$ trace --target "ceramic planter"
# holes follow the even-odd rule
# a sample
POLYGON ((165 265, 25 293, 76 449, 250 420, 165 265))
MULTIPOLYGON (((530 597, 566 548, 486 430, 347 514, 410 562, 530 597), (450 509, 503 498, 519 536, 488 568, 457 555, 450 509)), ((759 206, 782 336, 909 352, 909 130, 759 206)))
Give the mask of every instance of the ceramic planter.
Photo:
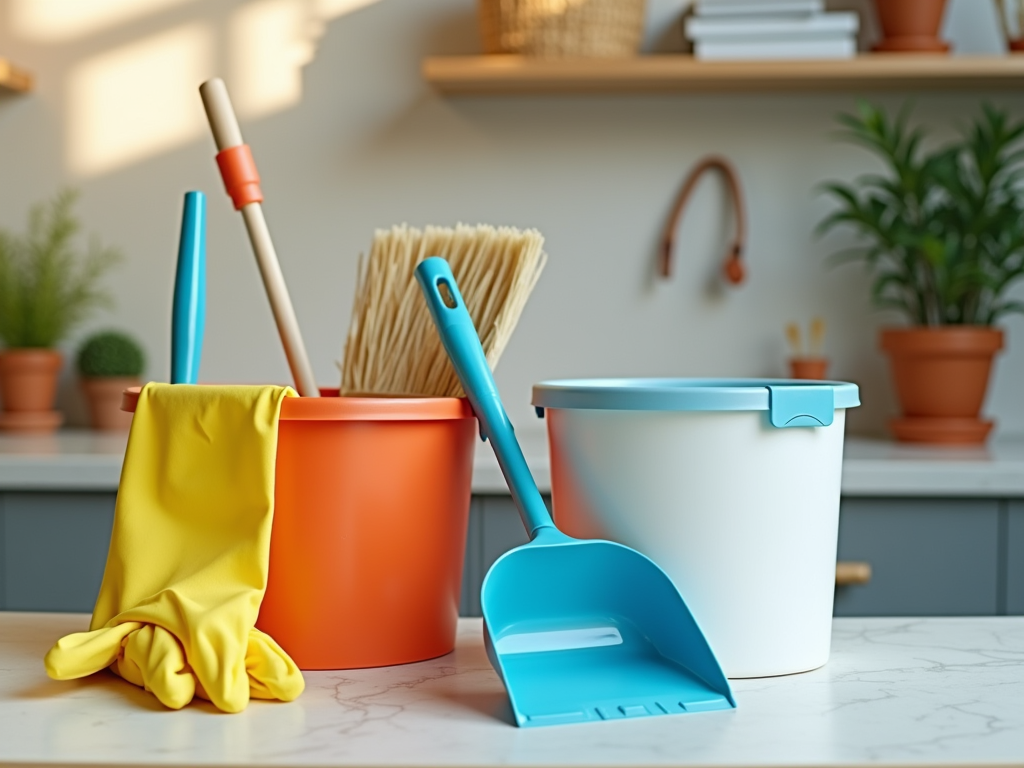
POLYGON ((790 375, 792 379, 811 380, 825 380, 830 362, 828 358, 820 357, 795 357, 789 359, 790 375))
POLYGON ((82 377, 80 384, 87 401, 91 424, 94 429, 108 431, 126 431, 130 429, 133 414, 121 410, 122 394, 127 388, 140 386, 141 382, 138 377, 82 377))
POLYGON ((922 52, 941 53, 948 52, 950 46, 938 37, 946 5, 948 0, 874 0, 884 38, 873 49, 880 52, 922 52))
POLYGON ((993 427, 993 422, 980 419, 979 415, 986 393, 993 357, 1003 347, 1003 331, 983 326, 947 326, 884 329, 881 335, 881 347, 889 357, 895 385, 903 416, 889 425, 900 441, 957 444, 982 444, 993 427))
POLYGON ((0 399, 3 409, 0 413, 0 430, 9 431, 43 433, 55 431, 63 421, 63 415, 53 409, 57 388, 57 381, 63 359, 60 353, 51 349, 29 348, 0 351, 0 399))

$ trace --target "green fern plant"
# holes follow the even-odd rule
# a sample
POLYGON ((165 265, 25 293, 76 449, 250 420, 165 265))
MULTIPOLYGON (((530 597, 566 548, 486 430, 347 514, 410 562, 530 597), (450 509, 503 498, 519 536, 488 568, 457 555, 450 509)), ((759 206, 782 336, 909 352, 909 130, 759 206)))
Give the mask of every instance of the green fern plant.
POLYGON ((861 102, 857 114, 842 114, 836 119, 843 127, 842 138, 863 146, 883 160, 887 172, 860 176, 853 184, 834 182, 823 185, 839 206, 819 224, 819 233, 841 226, 853 227, 865 244, 836 255, 839 260, 862 260, 875 274, 871 298, 878 307, 898 310, 913 324, 929 326, 954 325, 991 325, 1009 313, 1024 313, 1024 303, 1007 299, 1005 294, 1024 273, 1024 196, 1020 185, 1024 176, 1024 123, 1011 121, 1005 112, 986 105, 958 139, 927 153, 922 147, 926 131, 908 126, 908 108, 891 120, 881 108, 861 102))
POLYGON ((71 212, 78 194, 71 190, 62 190, 51 201, 35 205, 30 212, 27 232, 23 237, 0 228, 0 339, 9 348, 52 348, 67 338, 71 331, 96 308, 112 306, 110 295, 98 286, 99 279, 108 269, 121 260, 120 251, 102 245, 93 237, 84 252, 75 248, 74 241, 82 226, 71 212))

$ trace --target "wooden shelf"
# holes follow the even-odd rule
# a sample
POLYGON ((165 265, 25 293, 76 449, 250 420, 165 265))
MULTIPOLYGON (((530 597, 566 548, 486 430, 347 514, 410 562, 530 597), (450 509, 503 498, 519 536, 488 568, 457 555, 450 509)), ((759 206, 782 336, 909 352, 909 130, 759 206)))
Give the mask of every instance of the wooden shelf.
POLYGON ((817 91, 995 89, 1024 89, 1024 55, 954 57, 928 54, 866 54, 850 60, 725 62, 703 62, 685 54, 640 56, 626 59, 542 60, 511 56, 429 57, 422 62, 422 77, 443 94, 519 94, 568 93, 817 91))
POLYGON ((25 92, 32 90, 34 83, 34 79, 31 73, 18 67, 0 56, 0 91, 25 92))

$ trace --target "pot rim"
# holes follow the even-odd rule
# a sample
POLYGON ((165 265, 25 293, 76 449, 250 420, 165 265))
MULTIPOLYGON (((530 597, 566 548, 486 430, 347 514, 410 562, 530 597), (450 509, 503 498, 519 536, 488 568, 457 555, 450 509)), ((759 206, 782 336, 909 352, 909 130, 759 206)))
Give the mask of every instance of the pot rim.
POLYGON ((29 347, 25 348, 5 348, 0 351, 0 369, 12 370, 17 368, 26 369, 38 369, 58 371, 63 363, 63 354, 58 350, 51 348, 44 348, 29 347))
POLYGON ((830 380, 770 379, 748 378, 595 378, 591 379, 568 379, 543 381, 533 386, 531 403, 539 409, 569 409, 639 411, 772 411, 772 388, 816 390, 830 389, 835 410, 860 406, 859 387, 853 383, 830 380))
POLYGON ((945 326, 919 326, 883 328, 880 333, 880 346, 886 352, 899 355, 919 355, 986 356, 994 354, 1003 348, 1005 332, 1001 329, 991 326, 981 326, 947 325, 945 326))
POLYGON ((141 390, 142 379, 138 376, 84 376, 79 374, 78 378, 79 382, 84 388, 95 387, 106 387, 112 389, 116 389, 123 390, 134 387, 139 387, 141 390))
MULTIPOLYGON (((337 389, 320 388, 321 398, 287 398, 283 401, 280 416, 280 421, 438 421, 476 418, 467 398, 435 397, 361 397, 339 396, 337 389)), ((121 410, 134 412, 142 387, 135 386, 123 389, 121 410)))

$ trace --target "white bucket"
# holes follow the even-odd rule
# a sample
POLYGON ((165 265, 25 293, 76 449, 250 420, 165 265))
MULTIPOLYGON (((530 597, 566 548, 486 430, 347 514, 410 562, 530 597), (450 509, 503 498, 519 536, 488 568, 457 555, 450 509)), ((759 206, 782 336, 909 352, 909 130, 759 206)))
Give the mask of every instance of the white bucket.
POLYGON ((636 379, 545 382, 534 386, 533 405, 546 412, 551 456, 553 506, 556 524, 571 536, 617 540, 653 558, 673 580, 697 620, 728 677, 756 677, 795 673, 821 667, 829 657, 834 588, 845 409, 860 405, 856 384, 778 380, 636 379))

